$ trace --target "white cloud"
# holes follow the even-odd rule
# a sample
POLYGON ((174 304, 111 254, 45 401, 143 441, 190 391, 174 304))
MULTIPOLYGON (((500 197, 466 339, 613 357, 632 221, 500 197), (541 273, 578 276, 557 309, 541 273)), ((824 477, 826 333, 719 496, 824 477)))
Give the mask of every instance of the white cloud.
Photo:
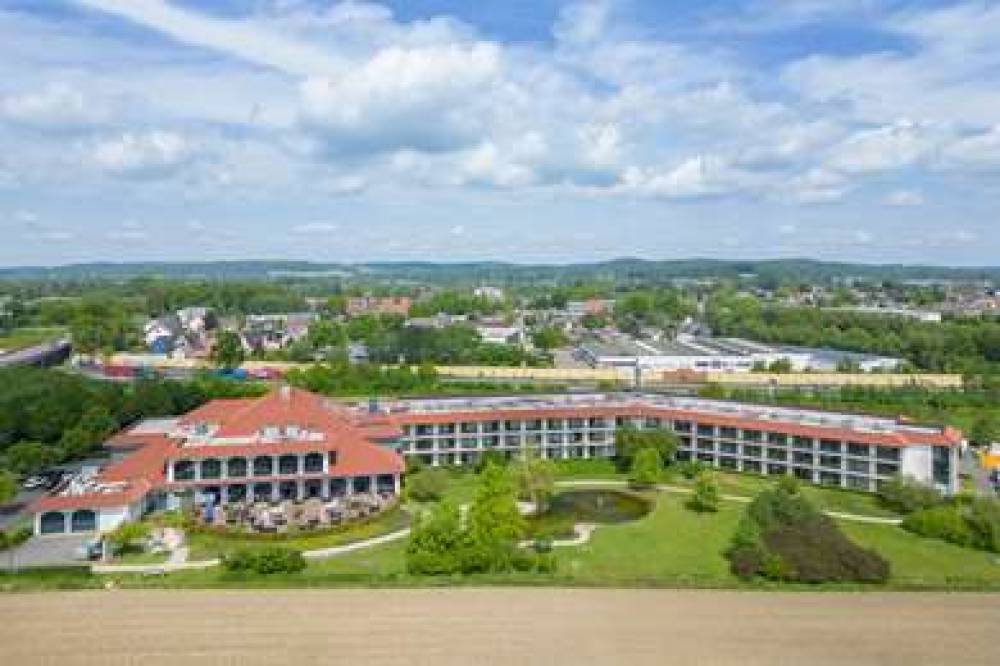
POLYGON ((660 197, 678 199, 711 197, 735 192, 750 184, 752 179, 750 175, 739 171, 723 158, 709 155, 698 155, 686 159, 674 167, 666 170, 648 169, 633 166, 625 170, 618 190, 660 197))
POLYGON ((913 207, 922 205, 924 202, 924 197, 921 192, 914 190, 896 190, 891 192, 885 197, 884 201, 887 205, 899 207, 913 207))
POLYGON ((329 234, 338 230, 338 225, 332 222, 318 221, 305 223, 294 225, 291 229, 292 233, 303 235, 320 235, 329 234))
POLYGON ((107 106, 89 99, 78 89, 65 83, 54 82, 39 90, 9 95, 0 99, 0 116, 12 121, 41 128, 83 128, 95 126, 107 122, 110 116, 110 110, 107 106))
POLYGON ((907 120, 901 120, 889 125, 860 131, 849 137, 833 148, 828 163, 831 168, 850 173, 861 173, 883 171, 913 165, 930 154, 937 146, 929 128, 907 120))
POLYGON ((95 164, 109 173, 130 176, 158 175, 170 171, 190 159, 193 154, 193 148, 189 141, 179 134, 172 131, 154 130, 142 133, 126 132, 117 137, 100 141, 94 147, 92 157, 95 164))

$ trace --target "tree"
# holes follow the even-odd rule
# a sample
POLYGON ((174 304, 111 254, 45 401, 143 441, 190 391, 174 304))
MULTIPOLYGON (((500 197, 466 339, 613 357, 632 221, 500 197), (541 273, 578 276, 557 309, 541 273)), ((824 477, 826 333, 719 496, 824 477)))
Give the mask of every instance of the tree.
POLYGON ((17 493, 17 482, 15 477, 11 472, 0 470, 0 504, 5 504, 14 498, 17 493))
POLYGON ((716 512, 719 506, 720 496, 718 485, 714 475, 708 471, 702 471, 695 480, 693 493, 688 503, 689 508, 699 512, 716 512))
POLYGON ((406 566, 409 573, 436 575, 458 573, 462 567, 462 552, 467 546, 466 537, 462 528, 459 507, 446 499, 429 512, 419 513, 415 518, 406 550, 406 566))
POLYGON ((630 484, 643 488, 653 487, 659 481, 663 468, 662 457, 656 449, 649 447, 639 450, 633 457, 629 477, 630 484))
POLYGON ((651 448, 659 452, 662 460, 665 464, 669 464, 673 459, 677 446, 678 440, 676 434, 669 430, 661 429, 650 429, 640 430, 629 424, 616 430, 615 441, 616 459, 620 470, 624 471, 630 469, 633 457, 642 449, 651 448))
POLYGON ((968 439, 972 442, 979 445, 986 446, 994 442, 1000 441, 1000 420, 994 412, 982 411, 974 420, 968 433, 968 439))
POLYGON ((212 359, 217 368, 227 370, 231 370, 239 367, 242 363, 244 359, 244 352, 239 335, 232 331, 226 330, 219 332, 212 353, 212 359))
POLYGON ((408 498, 421 502, 439 500, 444 493, 448 485, 448 472, 440 468, 428 468, 407 475, 405 488, 408 498))
POLYGON ((516 490, 507 469, 489 463, 481 474, 475 496, 469 508, 466 526, 469 542, 462 570, 469 572, 497 572, 509 570, 512 566, 517 543, 523 533, 524 523, 516 503, 516 490))
POLYGON ((538 347, 544 350, 550 350, 567 345, 567 339, 563 331, 555 327, 550 326, 546 326, 535 331, 532 337, 533 343, 538 347))
POLYGON ((524 457, 513 466, 512 471, 520 496, 534 504, 536 513, 544 512, 554 491, 555 467, 551 461, 539 458, 534 452, 529 450, 524 457))
POLYGON ((18 474, 25 475, 33 473, 42 469, 56 461, 52 449, 39 442, 22 441, 11 445, 6 450, 3 457, 7 468, 18 474))

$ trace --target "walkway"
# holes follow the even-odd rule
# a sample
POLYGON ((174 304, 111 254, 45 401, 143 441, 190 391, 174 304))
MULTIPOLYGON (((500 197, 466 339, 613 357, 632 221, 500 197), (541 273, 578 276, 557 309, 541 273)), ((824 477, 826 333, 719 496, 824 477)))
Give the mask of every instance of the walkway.
MULTIPOLYGON (((901 518, 882 517, 836 511, 824 510, 823 513, 833 518, 854 522, 874 524, 893 525, 899 525, 903 522, 901 518)), ((555 481, 556 485, 564 487, 585 486, 607 486, 626 487, 630 484, 626 481, 603 479, 585 480, 581 479, 555 481)), ((682 494, 693 494, 693 489, 665 484, 657 484, 656 489, 663 492, 682 494)), ((753 499, 745 496, 721 494, 721 500, 743 503, 749 503, 753 499)))

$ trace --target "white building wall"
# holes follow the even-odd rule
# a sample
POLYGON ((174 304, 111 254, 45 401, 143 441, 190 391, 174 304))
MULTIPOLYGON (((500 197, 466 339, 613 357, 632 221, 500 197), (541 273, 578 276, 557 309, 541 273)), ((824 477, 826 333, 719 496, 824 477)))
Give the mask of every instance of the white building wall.
POLYGON ((903 476, 910 477, 926 484, 933 484, 932 465, 932 450, 930 446, 908 446, 902 448, 901 467, 901 472, 903 476))

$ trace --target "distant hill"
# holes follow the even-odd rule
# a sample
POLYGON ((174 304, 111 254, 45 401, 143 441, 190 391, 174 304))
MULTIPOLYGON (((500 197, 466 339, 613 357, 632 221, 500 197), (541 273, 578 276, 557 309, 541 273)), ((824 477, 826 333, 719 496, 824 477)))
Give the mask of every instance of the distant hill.
POLYGON ((717 278, 735 278, 752 275, 764 281, 793 277, 808 281, 822 281, 852 277, 886 280, 990 280, 1000 283, 1000 267, 965 268, 915 265, 876 265, 797 259, 742 261, 696 259, 654 261, 632 258, 623 258, 602 262, 566 264, 519 264, 500 262, 437 263, 433 262, 375 262, 352 264, 299 261, 256 260, 252 261, 91 263, 44 267, 0 268, 0 280, 121 280, 144 276, 154 276, 172 279, 257 279, 331 277, 375 278, 432 282, 477 281, 516 282, 585 279, 609 279, 618 281, 717 278))

